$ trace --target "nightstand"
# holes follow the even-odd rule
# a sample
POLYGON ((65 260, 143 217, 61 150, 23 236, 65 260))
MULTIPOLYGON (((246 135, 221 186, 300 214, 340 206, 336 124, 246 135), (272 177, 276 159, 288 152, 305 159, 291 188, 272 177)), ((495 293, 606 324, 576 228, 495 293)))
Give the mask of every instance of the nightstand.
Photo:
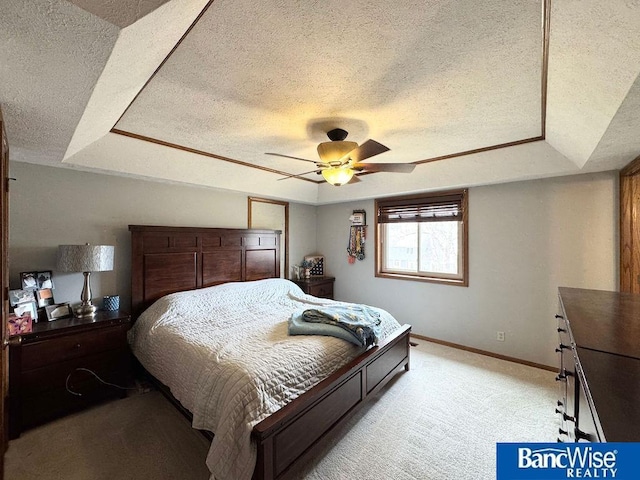
POLYGON ((131 319, 129 314, 118 311, 97 311, 94 318, 71 318, 52 321, 41 321, 34 324, 32 332, 21 336, 20 345, 10 347, 9 374, 9 388, 10 438, 17 438, 23 430, 86 407, 108 398, 126 396, 126 391, 100 382, 90 371, 99 376, 103 381, 125 387, 131 385, 130 354, 126 336, 131 319))
POLYGON ((304 293, 319 297, 333 299, 333 287, 335 279, 334 277, 310 277, 305 279, 295 280, 291 280, 295 283, 304 291, 304 293))

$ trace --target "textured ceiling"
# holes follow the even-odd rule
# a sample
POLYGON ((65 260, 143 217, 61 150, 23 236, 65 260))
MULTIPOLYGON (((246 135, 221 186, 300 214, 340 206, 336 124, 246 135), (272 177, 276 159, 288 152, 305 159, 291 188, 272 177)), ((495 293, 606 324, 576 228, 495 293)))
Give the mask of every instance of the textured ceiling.
POLYGON ((176 181, 308 203, 320 204, 399 193, 477 185, 621 168, 640 154, 640 79, 640 36, 630 34, 640 28, 640 2, 630 0, 600 1, 473 0, 415 1, 328 0, 323 2, 226 0, 40 0, 36 2, 4 0, 0 22, 0 101, 8 129, 12 160, 94 170, 166 181, 176 181), (412 174, 379 173, 362 176, 362 182, 338 188, 320 182, 314 173, 302 179, 279 180, 281 176, 311 170, 306 162, 264 155, 268 151, 317 160, 316 146, 334 126, 349 130, 348 140, 360 143, 371 137, 392 149, 370 161, 419 163, 412 174))
POLYGON ((168 2, 170 0, 69 0, 70 2, 99 17, 121 28, 126 27, 137 21, 154 10, 161 5, 168 2))

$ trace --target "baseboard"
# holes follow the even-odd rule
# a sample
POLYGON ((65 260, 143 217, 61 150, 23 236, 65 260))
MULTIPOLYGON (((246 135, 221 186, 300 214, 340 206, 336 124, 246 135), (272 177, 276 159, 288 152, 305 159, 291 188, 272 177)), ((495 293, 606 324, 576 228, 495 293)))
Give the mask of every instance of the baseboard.
POLYGON ((446 341, 411 333, 412 338, 418 339, 446 346, 475 353, 500 359, 537 368, 554 372, 558 371, 558 367, 553 367, 524 360, 487 351, 454 343, 446 341))

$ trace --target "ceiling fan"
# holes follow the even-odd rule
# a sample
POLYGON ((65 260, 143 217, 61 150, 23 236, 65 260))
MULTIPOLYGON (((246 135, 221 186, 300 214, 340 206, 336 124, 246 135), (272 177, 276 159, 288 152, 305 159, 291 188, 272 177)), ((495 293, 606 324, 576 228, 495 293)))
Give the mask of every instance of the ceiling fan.
POLYGON ((360 146, 355 142, 345 141, 348 132, 338 127, 327 132, 330 141, 320 143, 316 149, 321 160, 317 161, 275 153, 266 153, 266 154, 299 160, 316 164, 316 169, 299 174, 294 174, 281 178, 280 180, 298 177, 312 173, 321 174, 327 182, 335 186, 339 186, 349 183, 355 183, 360 181, 354 174, 362 172, 387 172, 410 173, 415 168, 415 164, 399 163, 361 163, 365 160, 379 154, 386 152, 389 148, 373 140, 367 140, 360 146))

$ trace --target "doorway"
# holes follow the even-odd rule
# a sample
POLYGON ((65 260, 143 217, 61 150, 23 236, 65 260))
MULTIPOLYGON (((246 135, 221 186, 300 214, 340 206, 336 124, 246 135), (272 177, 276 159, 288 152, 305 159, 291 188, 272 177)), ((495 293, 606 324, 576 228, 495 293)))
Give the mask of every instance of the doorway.
POLYGON ((281 237, 281 253, 280 278, 288 278, 289 272, 289 203, 285 202, 255 197, 248 197, 248 228, 280 230, 282 232, 281 237))
POLYGON ((640 156, 620 171, 620 291, 630 293, 640 293, 640 156))

